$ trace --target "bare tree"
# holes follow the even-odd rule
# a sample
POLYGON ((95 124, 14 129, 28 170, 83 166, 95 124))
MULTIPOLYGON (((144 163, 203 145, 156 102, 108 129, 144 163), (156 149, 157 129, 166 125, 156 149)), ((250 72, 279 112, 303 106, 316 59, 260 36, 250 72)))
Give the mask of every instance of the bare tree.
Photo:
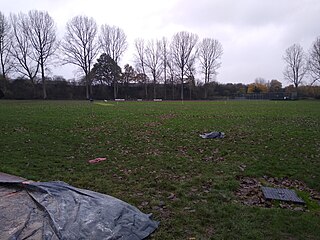
POLYGON ((47 98, 45 78, 46 78, 45 73, 46 68, 49 64, 49 60, 54 54, 57 48, 56 35, 56 27, 53 19, 48 13, 44 11, 33 10, 28 12, 28 29, 27 33, 37 58, 39 62, 41 73, 41 77, 43 89, 43 98, 45 99, 47 98))
POLYGON ((264 85, 267 86, 268 84, 266 79, 262 77, 258 77, 256 78, 255 78, 254 82, 258 84, 264 85))
POLYGON ((174 90, 176 81, 176 77, 178 74, 177 75, 176 70, 173 64, 172 63, 171 58, 171 54, 167 55, 169 56, 167 64, 169 76, 171 88, 172 100, 176 99, 175 98, 174 95, 175 97, 175 92, 174 90))
POLYGON ((36 84, 35 80, 39 70, 39 60, 36 56, 29 38, 28 35, 28 18, 26 14, 21 13, 17 14, 13 14, 10 16, 12 27, 13 33, 11 43, 11 53, 14 59, 14 63, 13 65, 14 69, 24 77, 28 77, 33 85, 34 95, 35 93, 35 84, 36 84))
POLYGON ((180 70, 181 90, 181 100, 185 99, 184 98, 184 78, 186 75, 186 71, 187 65, 190 60, 195 53, 195 47, 198 40, 198 36, 196 34, 185 32, 179 32, 174 35, 171 44, 171 49, 173 64, 180 70))
POLYGON ((167 38, 163 37, 161 41, 160 50, 161 48, 161 59, 163 68, 162 73, 163 71, 164 85, 164 98, 167 99, 167 92, 166 88, 167 82, 167 77, 168 59, 168 53, 169 55, 168 46, 168 42, 167 38))
POLYGON ((312 80, 311 85, 318 81, 320 81, 320 37, 318 37, 314 42, 312 45, 310 52, 309 61, 309 71, 312 78, 312 80))
POLYGON ((128 46, 127 39, 126 35, 123 30, 118 27, 114 26, 110 26, 106 24, 105 24, 101 26, 101 32, 99 37, 99 41, 101 49, 107 54, 118 64, 120 60, 121 57, 126 50, 128 46))
POLYGON ((145 74, 145 44, 144 39, 138 38, 139 39, 135 39, 135 47, 136 53, 134 54, 135 62, 137 68, 139 72, 145 74))
POLYGON ((125 98, 128 99, 129 93, 129 85, 130 83, 135 81, 136 79, 136 72, 134 68, 128 64, 127 63, 124 67, 123 78, 125 89, 125 98))
POLYGON ((157 40, 149 40, 147 44, 145 51, 145 65, 149 70, 151 74, 153 81, 153 98, 156 98, 156 85, 157 81, 161 74, 161 50, 160 48, 161 42, 157 40))
POLYGON ((64 55, 63 62, 66 63, 75 65, 79 67, 84 72, 86 87, 86 98, 89 99, 91 94, 91 80, 89 74, 93 66, 93 62, 96 57, 98 53, 99 46, 96 38, 97 34, 97 25, 94 19, 86 16, 76 16, 67 23, 66 28, 66 33, 63 39, 61 46, 64 55))
POLYGON ((218 40, 210 38, 204 38, 199 45, 198 52, 199 59, 201 67, 202 73, 204 73, 205 93, 205 98, 207 98, 207 89, 206 84, 210 82, 211 78, 212 75, 216 75, 217 73, 217 69, 221 67, 221 62, 217 61, 222 57, 223 51, 222 45, 218 40))
POLYGON ((302 47, 298 44, 295 44, 288 48, 287 47, 285 54, 283 58, 287 65, 284 72, 284 77, 290 82, 297 88, 302 82, 303 78, 305 75, 307 71, 307 63, 306 59, 305 54, 302 47))
POLYGON ((136 69, 138 72, 139 73, 138 76, 142 76, 144 78, 139 80, 142 81, 145 87, 145 97, 148 98, 148 92, 147 83, 148 77, 147 79, 146 74, 145 67, 146 69, 145 62, 145 43, 143 39, 139 38, 135 40, 135 50, 136 52, 134 56, 135 61, 136 69))
POLYGON ((191 101, 192 97, 192 91, 195 87, 195 82, 196 66, 195 67, 196 61, 196 53, 194 56, 193 54, 187 64, 186 73, 186 78, 189 90, 189 98, 191 101))
POLYGON ((10 52, 11 48, 11 38, 12 34, 11 29, 11 25, 9 21, 1 11, 0 14, 0 67, 1 71, 0 73, 5 81, 7 80, 7 75, 10 70, 11 70, 12 66, 12 61, 10 52))

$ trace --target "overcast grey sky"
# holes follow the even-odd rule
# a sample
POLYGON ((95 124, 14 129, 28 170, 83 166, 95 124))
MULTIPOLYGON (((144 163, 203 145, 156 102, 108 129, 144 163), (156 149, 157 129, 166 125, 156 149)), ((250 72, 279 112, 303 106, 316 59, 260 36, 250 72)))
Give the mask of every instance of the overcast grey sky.
MULTIPOLYGON (((122 68, 125 63, 133 64, 133 55, 134 49, 133 42, 135 38, 142 38, 146 39, 166 37, 170 40, 173 34, 180 31, 187 31, 198 34, 200 38, 208 37, 217 39, 222 43, 224 51, 217 81, 224 83, 252 83, 256 77, 261 77, 267 80, 276 79, 280 80, 285 86, 289 84, 283 80, 284 63, 282 59, 285 49, 295 43, 301 44, 305 51, 308 51, 312 43, 320 34, 320 0, 314 0, 133 0, 1 0, 1 11, 7 16, 11 13, 25 12, 34 9, 47 11, 54 19, 58 27, 59 35, 63 37, 65 25, 71 18, 77 15, 86 15, 95 19, 99 25, 103 24, 116 25, 124 30, 128 38, 129 48, 120 63, 122 68)), ((68 67, 54 69, 52 73, 62 75, 67 78, 73 78, 75 73, 68 67)))

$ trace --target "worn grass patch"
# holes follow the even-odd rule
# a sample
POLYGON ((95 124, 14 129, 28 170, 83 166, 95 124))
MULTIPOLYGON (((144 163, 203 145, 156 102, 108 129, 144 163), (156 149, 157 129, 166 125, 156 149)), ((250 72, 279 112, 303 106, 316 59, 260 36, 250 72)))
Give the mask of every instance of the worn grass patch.
MULTIPOLYGON (((303 181, 310 188, 320 192, 320 101, 239 101, 217 102, 121 102, 116 104, 101 102, 92 103, 83 101, 0 101, 0 171, 21 176, 28 179, 39 181, 61 180, 80 188, 85 188, 114 196, 138 207, 144 212, 153 214, 155 219, 161 222, 159 228, 151 237, 157 239, 320 239, 320 215, 318 203, 314 201, 308 202, 309 210, 302 212, 276 208, 264 208, 242 205, 235 193, 240 186, 239 177, 260 178, 265 176, 303 181), (200 139, 199 134, 211 131, 223 131, 226 135, 224 139, 200 139), (104 156, 108 160, 95 164, 89 164, 87 160, 104 156)), ((308 194, 302 193, 304 200, 308 199, 308 194)))

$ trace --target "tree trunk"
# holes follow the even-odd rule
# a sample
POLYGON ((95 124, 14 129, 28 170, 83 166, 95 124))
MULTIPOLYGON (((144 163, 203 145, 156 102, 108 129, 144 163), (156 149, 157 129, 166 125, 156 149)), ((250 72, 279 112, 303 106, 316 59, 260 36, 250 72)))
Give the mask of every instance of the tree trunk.
POLYGON ((204 90, 205 92, 204 97, 207 101, 208 95, 208 77, 207 68, 205 68, 205 79, 204 84, 205 82, 204 86, 204 90))
POLYGON ((87 76, 85 77, 86 89, 86 99, 89 100, 90 99, 89 88, 89 84, 87 76))
POLYGON ((155 100, 156 96, 156 81, 154 76, 153 87, 153 97, 155 100))
POLYGON ((7 81, 5 77, 0 76, 0 84, 1 82, 3 83, 1 84, 0 85, 0 88, 2 88, 4 95, 7 91, 7 81))
POLYGON ((166 66, 164 69, 164 99, 166 100, 167 99, 166 86, 167 82, 166 75, 166 66))
POLYGON ((148 87, 146 82, 145 85, 145 98, 148 99, 148 87))
POLYGON ((46 84, 45 78, 44 65, 43 58, 41 58, 41 65, 40 63, 41 67, 41 72, 42 84, 43 98, 44 100, 47 99, 46 84))
POLYGON ((113 93, 114 97, 113 95, 114 99, 118 98, 116 96, 116 87, 114 82, 113 87, 113 93))
POLYGON ((125 84, 125 98, 127 101, 128 97, 128 81, 126 81, 125 84))
POLYGON ((94 98, 93 97, 93 90, 92 85, 89 80, 89 85, 90 83, 89 87, 90 91, 89 92, 90 99, 94 98))
POLYGON ((6 93, 6 84, 7 78, 6 80, 5 68, 4 70, 5 67, 1 56, 1 61, 2 73, 3 87, 3 93, 6 93))
POLYGON ((174 87, 173 76, 171 80, 172 80, 172 100, 174 100, 174 87))
POLYGON ((35 100, 36 96, 36 86, 34 82, 34 80, 31 80, 32 85, 33 89, 33 97, 35 100))
POLYGON ((184 75, 182 70, 181 79, 181 98, 182 102, 184 99, 184 86, 183 75, 184 75))

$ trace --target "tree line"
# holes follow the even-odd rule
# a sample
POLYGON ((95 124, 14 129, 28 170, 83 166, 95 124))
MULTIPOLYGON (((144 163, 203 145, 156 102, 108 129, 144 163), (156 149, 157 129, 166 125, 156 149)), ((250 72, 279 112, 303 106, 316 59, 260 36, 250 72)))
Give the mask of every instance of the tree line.
MULTIPOLYGON (((0 12, 0 88, 5 95, 12 94, 18 85, 33 90, 33 98, 48 98, 48 85, 50 85, 49 95, 56 91, 52 88, 59 85, 59 90, 63 86, 70 91, 69 97, 78 98, 81 91, 85 90, 82 97, 93 98, 103 94, 109 98, 141 98, 150 99, 154 98, 175 99, 207 99, 211 97, 217 86, 228 86, 228 84, 219 84, 215 81, 220 67, 223 50, 222 44, 218 40, 211 38, 199 39, 197 34, 184 31, 175 33, 170 41, 166 38, 146 40, 139 38, 134 40, 134 66, 126 64, 123 69, 118 65, 128 47, 127 36, 121 28, 104 24, 99 27, 94 19, 89 17, 80 15, 74 17, 66 24, 65 33, 62 39, 57 38, 57 29, 54 21, 47 11, 32 10, 27 13, 12 14, 8 17, 0 12), (68 82, 62 77, 50 77, 50 67, 61 64, 71 64, 77 66, 83 76, 77 84, 68 82), (202 80, 197 80, 195 75, 201 76, 202 80), (29 83, 25 84, 21 83, 22 79, 29 83), (41 85, 41 94, 38 93, 41 85)), ((320 80, 320 37, 313 44, 308 55, 304 53, 302 48, 299 44, 295 44, 286 50, 284 57, 286 68, 284 72, 284 77, 297 88, 301 85, 303 79, 308 73, 312 79, 311 85, 320 80)), ((238 93, 264 92, 270 89, 266 82, 257 81, 245 87, 246 91, 238 89, 238 93)))
MULTIPOLYGON (((285 99, 296 98, 294 94, 298 92, 300 98, 316 98, 320 99, 320 86, 306 86, 302 85, 297 88, 291 85, 285 87, 277 80, 272 80, 267 82, 263 79, 257 78, 254 83, 248 84, 237 83, 237 84, 230 83, 224 84, 213 81, 205 85, 202 82, 196 85, 190 84, 188 81, 184 86, 185 100, 216 100, 229 98, 230 99, 285 99), (205 90, 208 96, 205 99, 205 90)), ((86 91, 84 80, 80 81, 72 81, 64 79, 62 76, 54 76, 47 79, 47 86, 48 99, 79 100, 84 99, 86 91)), ((5 97, 8 99, 42 99, 42 88, 41 79, 38 79, 34 87, 28 80, 18 78, 9 82, 7 86, 7 93, 5 97)), ((153 100, 153 82, 145 84, 137 82, 128 84, 122 83, 117 85, 117 95, 118 99, 135 100, 141 99, 146 100, 153 100)), ((157 98, 165 100, 181 100, 181 88, 180 84, 168 84, 166 90, 161 82, 156 85, 157 91, 157 98)), ((108 100, 113 99, 114 89, 112 85, 93 84, 91 87, 93 94, 92 99, 108 100)), ((3 97, 0 92, 0 98, 3 97)))

